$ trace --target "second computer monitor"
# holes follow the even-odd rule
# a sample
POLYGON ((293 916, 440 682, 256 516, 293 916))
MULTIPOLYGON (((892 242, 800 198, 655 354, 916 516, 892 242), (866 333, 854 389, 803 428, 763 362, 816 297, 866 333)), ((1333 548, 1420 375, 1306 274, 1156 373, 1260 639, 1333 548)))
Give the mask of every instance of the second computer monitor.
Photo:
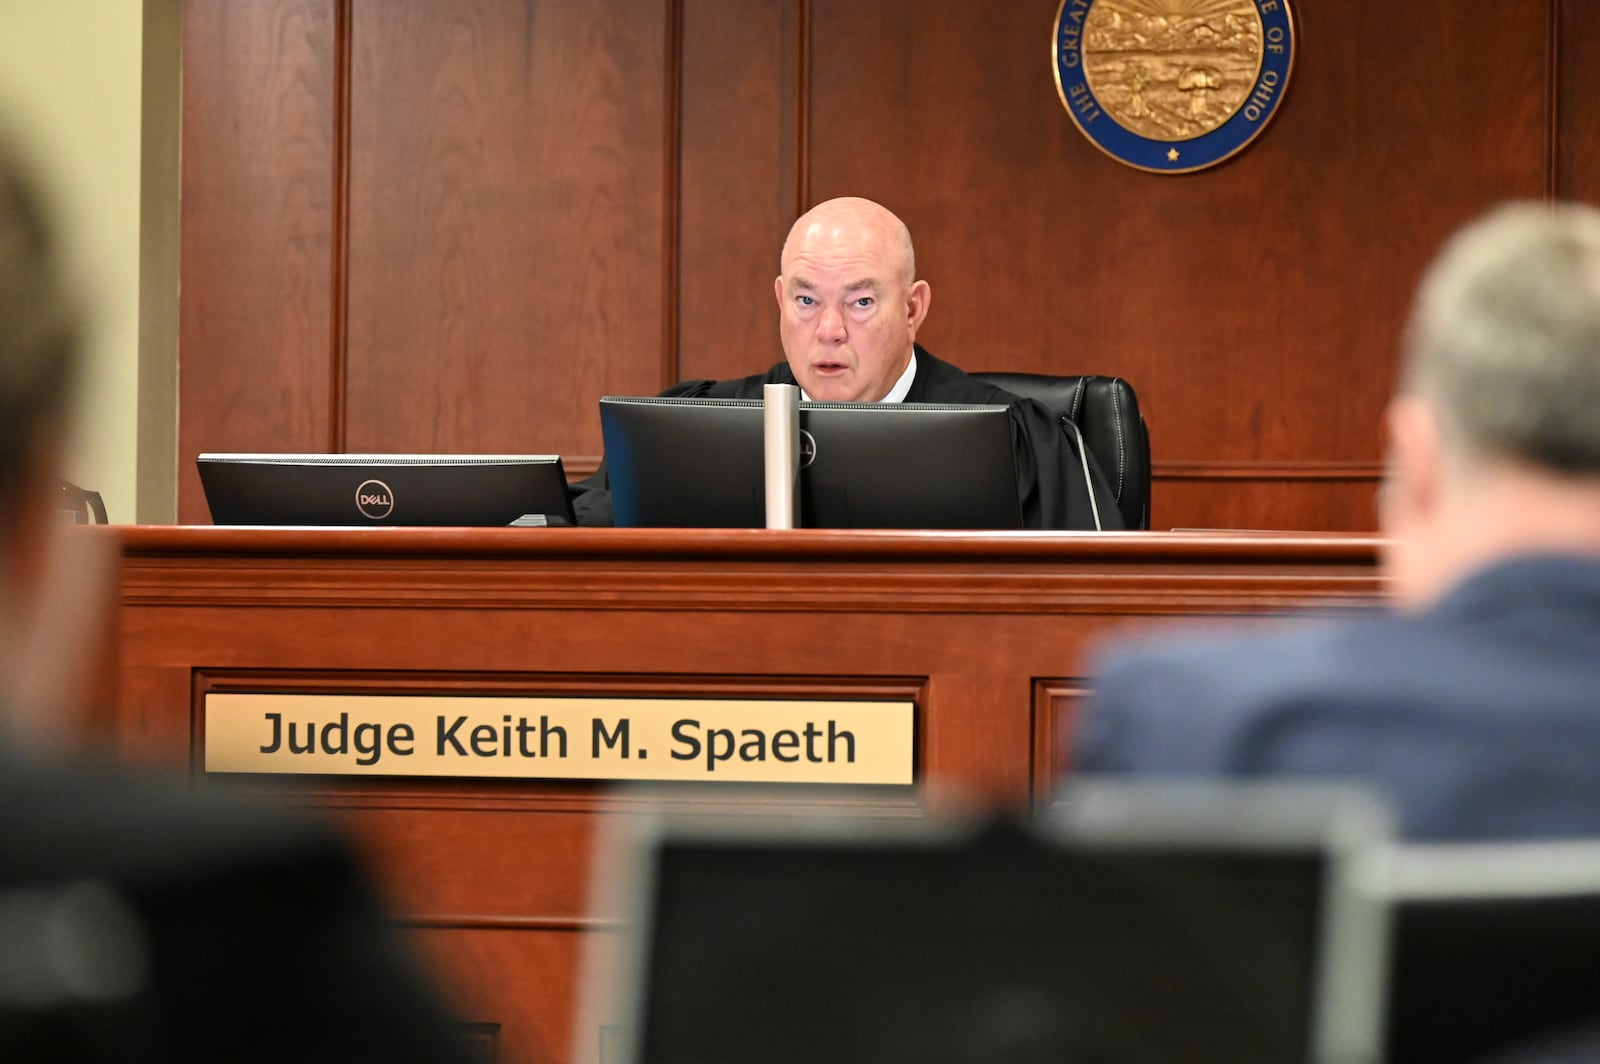
POLYGON ((574 521, 561 459, 554 455, 430 455, 259 453, 205 453, 196 461, 213 522, 219 525, 366 526, 486 526, 571 525, 574 521))
MULTIPOLYGON (((825 528, 1004 529, 1021 528, 1010 414, 1004 405, 801 403, 800 526, 825 528)), ((605 397, 600 406, 616 525, 646 527, 762 527, 765 519, 762 406, 759 400, 605 397)))

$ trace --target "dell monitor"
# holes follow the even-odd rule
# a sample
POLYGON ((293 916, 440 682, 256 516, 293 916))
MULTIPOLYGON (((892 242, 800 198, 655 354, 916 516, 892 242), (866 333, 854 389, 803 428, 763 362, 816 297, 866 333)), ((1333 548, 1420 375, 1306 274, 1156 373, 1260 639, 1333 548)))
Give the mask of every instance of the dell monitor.
POLYGON ((198 456, 198 470, 214 523, 221 525, 314 526, 519 526, 570 525, 574 523, 561 458, 548 455, 446 455, 206 453, 198 456))
MULTIPOLYGON (((799 526, 820 528, 1015 529, 1022 527, 1010 414, 1005 405, 830 403, 800 402, 799 526)), ((765 523, 762 402, 754 400, 652 397, 604 397, 599 403, 616 525, 640 527, 762 527, 765 523)))

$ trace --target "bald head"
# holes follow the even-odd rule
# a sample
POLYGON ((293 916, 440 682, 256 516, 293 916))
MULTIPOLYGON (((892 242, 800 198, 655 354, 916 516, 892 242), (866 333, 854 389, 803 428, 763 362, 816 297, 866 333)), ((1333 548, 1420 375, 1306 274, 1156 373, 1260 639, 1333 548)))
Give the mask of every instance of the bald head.
POLYGON ((780 271, 788 274, 793 255, 803 249, 817 252, 853 248, 873 248, 893 267, 896 279, 907 288, 915 281, 915 258, 911 236, 905 224, 893 213, 875 201, 858 197, 842 197, 821 202, 797 219, 789 232, 781 254, 780 271))
POLYGON ((788 364, 807 398, 833 402, 876 402, 888 395, 908 370, 914 356, 915 336, 932 298, 927 282, 916 279, 911 239, 905 224, 883 206, 863 198, 840 198, 821 203, 796 220, 784 245, 775 291, 780 311, 780 334, 788 364))

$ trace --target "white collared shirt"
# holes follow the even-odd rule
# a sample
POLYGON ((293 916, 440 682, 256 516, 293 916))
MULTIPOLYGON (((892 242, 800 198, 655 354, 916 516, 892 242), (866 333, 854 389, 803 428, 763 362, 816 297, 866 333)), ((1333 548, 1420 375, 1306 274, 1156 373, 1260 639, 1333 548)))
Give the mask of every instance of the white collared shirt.
MULTIPOLYGON (((890 403, 902 402, 908 394, 915 376, 917 362, 914 352, 906 368, 892 388, 877 402, 890 403)), ((801 388, 801 400, 811 401, 811 397, 801 388)))

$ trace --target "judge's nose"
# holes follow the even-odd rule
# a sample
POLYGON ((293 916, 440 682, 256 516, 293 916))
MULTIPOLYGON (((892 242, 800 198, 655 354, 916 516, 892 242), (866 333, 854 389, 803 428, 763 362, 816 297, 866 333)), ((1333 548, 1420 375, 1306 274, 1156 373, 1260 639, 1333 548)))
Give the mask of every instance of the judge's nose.
POLYGON ((843 315, 834 307, 824 307, 818 319, 817 337, 826 342, 842 342, 847 336, 843 315))

